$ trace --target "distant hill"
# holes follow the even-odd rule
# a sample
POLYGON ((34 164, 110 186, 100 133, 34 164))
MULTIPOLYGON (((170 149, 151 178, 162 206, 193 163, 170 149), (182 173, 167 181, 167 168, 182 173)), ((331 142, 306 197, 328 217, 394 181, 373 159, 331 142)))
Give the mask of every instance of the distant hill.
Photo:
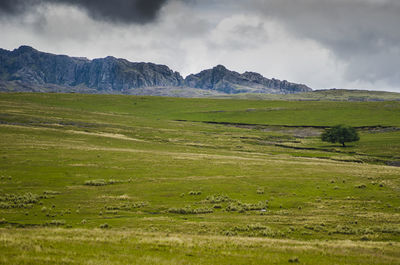
POLYGON ((287 94, 313 91, 305 85, 292 83, 275 79, 268 79, 257 73, 249 72, 241 74, 227 69, 222 65, 188 76, 185 80, 178 72, 171 70, 168 66, 142 62, 138 63, 112 57, 90 60, 86 58, 79 58, 40 52, 29 46, 22 46, 12 51, 0 49, 0 91, 64 92, 91 93, 152 95, 195 97, 202 96, 214 96, 230 94, 249 93, 287 94))
POLYGON ((289 94, 312 91, 313 90, 305 85, 292 83, 275 79, 268 79, 257 73, 249 72, 242 74, 226 69, 223 65, 219 65, 211 69, 205 70, 197 74, 189 75, 185 80, 185 85, 189 87, 220 91, 228 94, 249 93, 249 92, 256 93, 279 94, 289 94))
POLYGON ((250 93, 234 95, 220 95, 215 97, 222 98, 228 98, 262 100, 292 100, 305 101, 309 100, 316 101, 379 101, 400 101, 400 93, 381 91, 359 90, 335 89, 328 89, 326 90, 317 90, 309 92, 286 95, 268 94, 260 94, 250 93))

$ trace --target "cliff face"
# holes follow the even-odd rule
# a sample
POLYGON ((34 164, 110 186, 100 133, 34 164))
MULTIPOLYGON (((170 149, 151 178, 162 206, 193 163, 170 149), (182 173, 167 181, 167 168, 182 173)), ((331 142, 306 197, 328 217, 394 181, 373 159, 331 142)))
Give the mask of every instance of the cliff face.
POLYGON ((51 91, 52 87, 57 86, 57 92, 81 91, 81 89, 88 89, 93 93, 127 93, 134 94, 136 90, 147 88, 167 89, 178 88, 192 88, 227 94, 246 93, 271 93, 285 94, 312 91, 308 86, 272 79, 268 79, 257 73, 247 72, 242 74, 226 69, 222 64, 194 75, 190 75, 185 79, 177 72, 172 71, 168 66, 149 63, 136 63, 112 57, 90 60, 83 58, 79 58, 40 52, 28 46, 21 46, 20 48, 10 51, 0 49, 0 80, 5 88, 8 83, 18 84, 17 89, 33 91, 51 91))
POLYGON ((113 57, 109 57, 102 59, 96 59, 87 64, 85 64, 82 70, 78 72, 75 85, 79 84, 83 84, 90 88, 97 88, 103 90, 126 90, 134 88, 150 87, 161 86, 180 86, 183 82, 182 76, 178 73, 173 71, 164 65, 158 65, 150 63, 133 63, 123 59, 117 59, 113 57))
POLYGON ((90 62, 89 60, 81 58, 73 58, 61 55, 55 55, 39 52, 28 46, 21 46, 21 47, 13 51, 2 50, 0 54, 0 76, 8 81, 18 80, 35 85, 39 85, 47 83, 69 85, 74 85, 76 73, 83 65, 90 62))
POLYGON ((85 58, 76 58, 63 55, 56 55, 39 52, 28 46, 23 46, 13 51, 2 50, 0 53, 0 75, 3 80, 11 81, 18 80, 22 82, 34 85, 54 84, 64 86, 84 86, 95 89, 108 91, 117 90, 122 91, 128 89, 140 87, 169 86, 179 86, 183 83, 183 79, 179 73, 173 71, 166 66, 149 63, 133 63, 123 59, 119 59, 112 57, 108 57, 101 59, 89 60, 85 58))
POLYGON ((249 93, 272 93, 287 94, 311 91, 313 90, 305 85, 291 83, 287 81, 282 81, 275 79, 268 79, 257 73, 249 72, 242 74, 226 69, 223 65, 219 65, 211 69, 205 70, 197 74, 188 76, 185 80, 185 84, 190 87, 222 91, 229 94, 242 93, 244 92, 249 93))

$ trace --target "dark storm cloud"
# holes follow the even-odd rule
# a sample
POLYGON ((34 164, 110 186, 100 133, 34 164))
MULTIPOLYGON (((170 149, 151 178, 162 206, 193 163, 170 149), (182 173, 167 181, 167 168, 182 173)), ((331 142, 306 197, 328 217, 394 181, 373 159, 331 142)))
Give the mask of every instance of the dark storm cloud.
POLYGON ((18 15, 41 4, 63 4, 75 6, 79 8, 83 8, 90 16, 97 20, 102 20, 114 22, 131 23, 145 23, 153 21, 161 8, 168 0, 0 0, 0 12, 4 15, 18 15))
POLYGON ((34 1, 14 0, 0 0, 0 14, 3 15, 7 15, 7 14, 11 15, 15 15, 26 10, 24 9, 33 3, 31 2, 37 2, 35 1, 34 1))

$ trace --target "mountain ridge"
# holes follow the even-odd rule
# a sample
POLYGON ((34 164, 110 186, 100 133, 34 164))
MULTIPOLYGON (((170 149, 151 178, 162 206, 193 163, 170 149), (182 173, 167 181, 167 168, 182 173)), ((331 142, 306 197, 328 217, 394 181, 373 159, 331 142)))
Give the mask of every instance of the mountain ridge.
POLYGON ((171 70, 168 66, 149 62, 131 62, 125 59, 108 56, 104 58, 89 59, 84 57, 72 57, 65 55, 58 55, 39 51, 29 46, 24 45, 11 51, 0 49, 0 91, 8 91, 8 87, 12 87, 17 91, 64 92, 76 92, 81 93, 87 91, 94 93, 135 94, 139 91, 146 94, 146 90, 155 92, 154 88, 161 90, 175 89, 182 90, 186 88, 191 91, 202 90, 198 93, 223 94, 258 93, 277 94, 290 94, 313 91, 308 86, 275 79, 268 79, 258 73, 250 72, 240 73, 229 70, 224 65, 218 65, 210 69, 204 70, 196 74, 190 74, 184 79, 179 72, 171 70))

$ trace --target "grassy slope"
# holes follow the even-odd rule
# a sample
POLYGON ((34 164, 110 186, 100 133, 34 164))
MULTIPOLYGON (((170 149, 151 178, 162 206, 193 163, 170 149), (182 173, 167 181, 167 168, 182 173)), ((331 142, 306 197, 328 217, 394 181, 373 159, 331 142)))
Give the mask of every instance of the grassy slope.
POLYGON ((1 263, 43 263, 44 258, 50 256, 49 263, 66 259, 65 263, 88 263, 95 258, 104 257, 104 263, 115 258, 113 253, 128 249, 144 248, 144 255, 128 251, 119 261, 142 258, 143 263, 174 263, 177 259, 190 263, 232 263, 226 256, 234 256, 237 263, 245 263, 249 258, 258 264, 271 258, 280 264, 295 255, 308 264, 321 264, 321 260, 336 264, 395 263, 400 259, 398 255, 400 234, 399 210, 400 168, 384 166, 374 160, 397 160, 400 147, 400 131, 363 131, 361 141, 344 150, 320 142, 316 136, 297 138, 287 129, 260 130, 194 122, 180 122, 175 120, 234 122, 263 124, 327 126, 341 122, 355 126, 399 126, 400 102, 351 103, 341 102, 300 102, 161 98, 124 96, 41 94, 0 94, 1 145, 0 152, 0 197, 6 194, 23 195, 29 192, 46 197, 32 204, 22 204, 25 208, 0 209, 0 219, 6 229, 0 230, 0 251, 4 253, 19 253, 16 257, 11 254, 2 256, 1 263), (196 209, 213 209, 213 213, 193 214, 178 214, 169 212, 172 208, 181 209, 187 206, 196 209), (249 204, 265 203, 268 199, 268 211, 247 210, 236 201, 249 204), (114 179, 119 183, 102 186, 87 186, 85 180, 114 179), (333 242, 334 247, 315 248, 325 240, 356 240, 342 247, 343 241, 333 242), (222 193, 230 198, 231 202, 212 202, 206 197, 222 193), (171 233, 183 242, 182 248, 170 243, 165 233, 171 233), (51 230, 39 227, 56 225, 84 230, 51 230), (230 244, 227 236, 246 237, 240 240, 252 243, 230 244), (357 240, 386 241, 372 246, 378 251, 370 252, 371 245, 357 240), (106 223, 113 228, 108 232, 92 229, 106 223), (312 150, 292 149, 276 145, 316 148, 312 150), (210 239, 216 260, 208 256, 210 239), (38 228, 21 230, 14 227, 33 225, 38 228), (238 208, 238 211, 226 211, 229 204, 238 208), (189 195, 189 191, 201 191, 201 195, 189 195), (196 242, 194 251, 186 242, 196 242), (270 238, 253 241, 254 237, 270 238), (365 163, 343 162, 353 160, 365 163), (292 244, 282 240, 294 240, 292 244))
POLYGON ((337 241, 322 242, 318 241, 303 241, 260 238, 211 236, 191 236, 179 234, 178 235, 163 233, 139 233, 131 230, 127 231, 114 230, 108 231, 75 229, 71 230, 59 229, 31 229, 22 231, 21 230, 3 231, 0 235, 1 244, 0 249, 4 253, 0 258, 0 264, 10 264, 9 260, 22 264, 120 264, 262 264, 288 264, 292 263, 309 264, 396 264, 400 260, 398 243, 337 241))
POLYGON ((310 92, 301 93, 284 95, 266 94, 241 94, 225 96, 220 96, 220 98, 252 99, 255 100, 310 100, 333 101, 400 101, 400 93, 380 91, 357 90, 333 89, 327 90, 317 90, 310 92))

